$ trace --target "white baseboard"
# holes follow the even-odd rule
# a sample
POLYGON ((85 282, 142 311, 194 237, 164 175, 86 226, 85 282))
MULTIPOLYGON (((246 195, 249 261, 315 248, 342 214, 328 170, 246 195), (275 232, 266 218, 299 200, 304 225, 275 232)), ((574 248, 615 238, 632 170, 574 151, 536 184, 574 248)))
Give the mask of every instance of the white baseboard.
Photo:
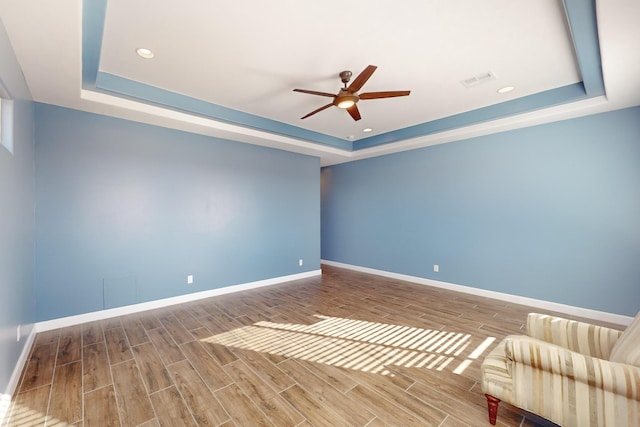
POLYGON ((26 364, 32 347, 36 336, 36 330, 35 326, 32 326, 29 334, 28 334, 20 355, 17 361, 5 390, 4 393, 0 393, 0 425, 3 425, 4 419, 7 414, 12 397, 19 384, 21 374, 26 364))
POLYGON ((214 289, 136 304, 61 318, 38 322, 35 325, 36 332, 40 332, 90 322, 149 310, 192 301, 236 292, 263 287, 316 276, 321 275, 321 269, 311 271, 268 279, 214 289))
POLYGON ((574 316, 582 317, 599 321, 607 322, 623 326, 629 325, 633 319, 632 317, 573 306, 542 300, 466 286, 444 282, 413 276, 396 273, 327 260, 321 260, 321 264, 367 273, 429 286, 451 290, 505 301, 563 313, 574 316))

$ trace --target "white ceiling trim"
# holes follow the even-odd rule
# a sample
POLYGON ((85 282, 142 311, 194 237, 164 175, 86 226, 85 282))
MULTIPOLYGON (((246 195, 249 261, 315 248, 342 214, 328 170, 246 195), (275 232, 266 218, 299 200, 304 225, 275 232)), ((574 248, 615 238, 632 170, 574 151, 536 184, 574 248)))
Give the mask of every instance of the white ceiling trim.
MULTIPOLYGON (((605 96, 591 98, 572 103, 464 127, 405 140, 392 144, 383 145, 356 151, 348 151, 337 148, 304 141, 255 129, 248 128, 123 98, 89 90, 81 90, 81 98, 89 102, 93 102, 103 105, 140 113, 149 116, 142 120, 135 120, 147 123, 152 117, 172 120, 171 125, 167 125, 163 120, 158 120, 155 124, 213 137, 290 151, 320 157, 322 167, 388 154, 436 145, 511 130, 608 111, 616 108, 605 96)), ((131 115, 125 114, 121 117, 131 119, 131 115)))
POLYGON ((7 0, 0 2, 0 15, 34 100, 54 105, 231 140, 285 150, 318 157, 324 166, 464 139, 545 123, 639 105, 640 101, 640 31, 636 18, 640 12, 640 4, 637 0, 597 1, 599 39, 602 56, 602 69, 607 95, 482 123, 405 140, 394 143, 351 152, 346 150, 232 124, 88 90, 82 90, 82 0, 66 0, 38 3, 38 7, 26 0, 7 0))

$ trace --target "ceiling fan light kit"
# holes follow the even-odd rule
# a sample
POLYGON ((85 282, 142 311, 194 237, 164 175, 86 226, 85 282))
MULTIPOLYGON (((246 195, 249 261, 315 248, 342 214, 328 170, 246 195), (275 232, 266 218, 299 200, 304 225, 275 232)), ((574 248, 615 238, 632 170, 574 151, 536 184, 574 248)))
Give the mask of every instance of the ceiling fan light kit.
POLYGON ((356 104, 359 100, 358 96, 353 94, 347 94, 349 93, 344 94, 342 92, 335 97, 334 103, 338 108, 347 109, 351 107, 356 104))
POLYGON ((393 97, 408 96, 411 91, 397 91, 371 92, 360 94, 357 93, 368 80, 378 67, 369 64, 353 81, 349 86, 347 86, 352 76, 352 71, 343 71, 338 74, 344 86, 336 95, 330 93, 314 91, 303 89, 294 89, 294 91, 309 94, 334 98, 333 102, 323 106, 305 115, 300 119, 304 119, 332 106, 347 110, 351 117, 356 121, 362 119, 356 104, 361 100, 385 98, 393 97))

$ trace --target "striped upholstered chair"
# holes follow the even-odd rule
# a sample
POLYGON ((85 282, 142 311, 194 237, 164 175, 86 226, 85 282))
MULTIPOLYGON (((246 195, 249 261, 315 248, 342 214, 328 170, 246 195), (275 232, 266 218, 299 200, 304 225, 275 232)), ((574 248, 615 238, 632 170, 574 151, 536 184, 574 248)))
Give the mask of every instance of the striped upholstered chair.
POLYGON ((482 362, 482 388, 487 398, 490 423, 495 425, 498 405, 501 400, 545 418, 563 426, 640 426, 640 312, 624 332, 589 324, 546 315, 530 313, 527 319, 527 336, 513 335, 506 337, 482 362))

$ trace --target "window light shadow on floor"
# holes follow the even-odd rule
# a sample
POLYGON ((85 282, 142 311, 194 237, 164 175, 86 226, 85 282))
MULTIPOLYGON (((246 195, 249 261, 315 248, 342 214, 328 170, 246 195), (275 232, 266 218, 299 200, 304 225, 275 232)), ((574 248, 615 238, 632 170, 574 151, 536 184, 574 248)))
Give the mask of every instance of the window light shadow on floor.
POLYGON ((489 346, 495 341, 495 337, 488 337, 479 343, 474 342, 473 336, 469 334, 427 329, 320 315, 314 315, 319 321, 310 325, 302 324, 286 324, 263 321, 206 338, 201 341, 288 357, 340 367, 385 375, 392 374, 385 367, 390 366, 399 366, 407 368, 422 368, 441 371, 448 367, 456 374, 462 374, 474 360, 478 359, 489 346))
MULTIPOLYGON (((479 338, 465 333, 434 329, 428 329, 321 315, 315 315, 317 322, 309 324, 281 323, 262 321, 208 337, 201 340, 205 342, 292 358, 370 373, 393 376, 388 367, 414 368, 441 371, 447 370, 460 375, 492 345, 496 337, 479 338)), ((62 426, 67 424, 21 404, 14 402, 11 421, 16 425, 29 427, 40 426, 62 426)), ((0 415, 9 409, 9 395, 4 395, 0 402, 0 415)))
MULTIPOLYGON (((32 409, 25 405, 15 404, 11 416, 11 426, 30 427, 42 426, 46 424, 48 426, 67 426, 68 424, 51 417, 47 417, 42 412, 32 409)), ((9 409, 5 407, 5 411, 9 409)))

